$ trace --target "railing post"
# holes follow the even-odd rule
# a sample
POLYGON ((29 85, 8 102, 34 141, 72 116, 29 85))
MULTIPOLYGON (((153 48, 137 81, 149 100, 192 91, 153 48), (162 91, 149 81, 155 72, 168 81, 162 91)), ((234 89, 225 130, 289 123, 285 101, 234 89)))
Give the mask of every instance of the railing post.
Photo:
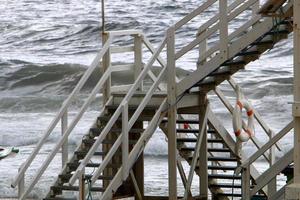
POLYGON ((83 169, 80 173, 79 182, 79 200, 85 200, 85 194, 86 196, 85 191, 85 173, 83 169))
MULTIPOLYGON (((277 182, 276 177, 275 175, 274 179, 272 179, 268 185, 268 196, 270 197, 274 194, 276 193, 277 189, 277 182)), ((275 145, 274 145, 270 148, 269 157, 269 165, 271 169, 272 166, 275 162, 275 145)), ((270 129, 269 135, 270 141, 273 138, 274 134, 275 133, 271 130, 270 129)))
POLYGON ((205 115, 207 114, 206 112, 208 104, 208 102, 206 92, 202 91, 204 92, 199 92, 199 112, 198 116, 199 120, 199 132, 198 134, 203 134, 202 140, 200 148, 200 153, 198 162, 199 170, 199 176, 200 180, 199 181, 200 198, 203 199, 207 199, 208 197, 208 167, 207 162, 208 164, 207 149, 207 119, 205 115), (200 130, 202 129, 205 131, 201 132, 200 130))
MULTIPOLYGON (((197 66, 198 68, 204 65, 204 64, 207 60, 206 56, 207 46, 207 39, 204 39, 199 45, 199 58, 197 66)), ((207 30, 202 31, 204 32, 200 32, 198 33, 198 37, 203 34, 206 34, 207 30)))
MULTIPOLYGON (((110 76, 104 85, 102 93, 103 93, 103 105, 107 102, 111 94, 111 76, 110 76)), ((111 65, 111 51, 109 47, 107 51, 104 55, 102 61, 102 75, 111 65)), ((103 46, 109 38, 109 32, 103 32, 102 35, 102 40, 103 46)))
MULTIPOLYGON (((135 35, 134 40, 134 72, 134 80, 136 80, 140 73, 141 73, 143 65, 142 60, 142 36, 140 35, 135 35)), ((139 90, 143 90, 143 84, 142 82, 140 88, 137 89, 139 90)))
POLYGON ((177 200, 177 171, 176 167, 177 163, 177 144, 176 137, 177 139, 176 126, 176 117, 177 113, 176 98, 176 81, 175 76, 176 78, 175 55, 175 27, 173 26, 168 29, 167 34, 167 92, 168 114, 168 159, 169 193, 169 200, 177 200))
MULTIPOLYGON (((21 198, 24 192, 25 186, 25 177, 23 173, 18 184, 18 199, 22 199, 21 198)), ((20 172, 23 167, 23 163, 18 170, 20 172)))
MULTIPOLYGON (((62 146, 62 167, 64 167, 68 160, 68 139, 66 139, 62 146)), ((64 134, 68 127, 68 111, 66 110, 63 115, 61 119, 61 127, 62 135, 64 134)))
POLYGON ((249 200, 250 198, 250 166, 248 165, 247 167, 242 169, 242 200, 249 200))
POLYGON ((219 20, 220 38, 220 50, 221 58, 222 60, 226 60, 228 57, 228 18, 227 14, 228 6, 227 0, 219 0, 219 8, 220 16, 219 20))
POLYGON ((122 171, 123 169, 122 174, 123 180, 124 182, 127 178, 129 174, 128 164, 129 148, 129 143, 128 139, 129 135, 128 134, 128 102, 127 102, 122 105, 122 171))

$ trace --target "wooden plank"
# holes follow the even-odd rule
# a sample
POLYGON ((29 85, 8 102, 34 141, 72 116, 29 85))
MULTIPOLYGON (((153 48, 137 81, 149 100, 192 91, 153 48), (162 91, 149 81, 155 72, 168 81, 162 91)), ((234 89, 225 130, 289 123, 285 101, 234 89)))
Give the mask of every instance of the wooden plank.
POLYGON ((285 168, 290 164, 293 162, 293 150, 295 149, 291 149, 291 150, 279 159, 272 167, 267 170, 256 179, 256 184, 252 190, 251 191, 251 196, 255 195, 258 191, 266 185, 275 177, 285 168))

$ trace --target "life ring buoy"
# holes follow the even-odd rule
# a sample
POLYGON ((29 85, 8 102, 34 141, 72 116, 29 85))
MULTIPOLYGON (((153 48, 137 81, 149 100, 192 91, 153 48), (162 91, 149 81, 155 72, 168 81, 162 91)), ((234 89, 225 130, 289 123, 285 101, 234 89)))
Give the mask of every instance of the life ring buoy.
POLYGON ((233 113, 233 126, 234 132, 238 140, 242 142, 247 142, 250 138, 254 136, 254 114, 253 109, 249 102, 247 100, 243 99, 240 100, 239 96, 238 94, 238 99, 235 106, 233 113), (248 119, 247 126, 245 131, 243 131, 242 124, 242 112, 243 108, 245 108, 247 113, 248 119))

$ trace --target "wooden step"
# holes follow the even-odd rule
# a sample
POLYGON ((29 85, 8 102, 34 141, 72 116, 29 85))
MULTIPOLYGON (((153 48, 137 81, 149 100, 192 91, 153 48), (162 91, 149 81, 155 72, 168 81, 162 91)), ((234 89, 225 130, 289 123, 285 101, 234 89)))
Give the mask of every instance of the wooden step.
POLYGON ((237 162, 238 161, 237 158, 233 157, 218 157, 214 156, 216 157, 208 157, 208 161, 216 161, 231 162, 237 162))
MULTIPOLYGON (((176 122, 178 124, 185 124, 183 123, 192 124, 199 124, 199 120, 187 119, 177 119, 176 122)), ((162 123, 166 123, 169 121, 167 119, 163 119, 162 122, 162 123)))
POLYGON ((214 184, 209 184, 209 187, 218 188, 241 188, 241 184, 237 184, 227 183, 218 183, 214 184))
MULTIPOLYGON (((96 139, 86 138, 82 140, 83 144, 85 144, 87 146, 91 146, 95 143, 96 139)), ((113 143, 117 140, 103 140, 102 144, 115 144, 113 143)), ((129 140, 129 144, 136 144, 137 140, 129 140)), ((103 153, 105 153, 104 151, 103 153)))
MULTIPOLYGON (((147 111, 154 111, 158 109, 159 107, 160 106, 152 105, 148 105, 142 110, 147 111)), ((109 111, 114 111, 120 106, 118 105, 107 105, 106 108, 109 111)), ((129 105, 128 108, 129 111, 135 111, 138 107, 138 105, 129 105)))
POLYGON ((243 51, 239 53, 235 56, 248 56, 258 55, 262 54, 258 51, 243 51))
MULTIPOLYGON (((208 152, 232 152, 227 148, 208 148, 208 150, 207 148, 208 152)), ((195 149, 195 147, 183 147, 179 149, 182 151, 194 151, 195 149)))
MULTIPOLYGON (((177 131, 176 129, 177 133, 191 133, 198 134, 199 133, 199 129, 177 129, 177 131)), ((213 134, 217 132, 216 131, 212 129, 208 129, 210 130, 207 130, 207 133, 213 134)))
MULTIPOLYGON (((208 157, 208 159, 207 157, 208 161, 215 161, 230 162, 235 162, 239 161, 235 158, 229 157, 208 157)), ((191 156, 187 159, 191 160, 194 158, 191 156)))
POLYGON ((226 62, 221 65, 223 66, 242 66, 248 64, 244 61, 242 60, 238 61, 226 61, 226 62))
POLYGON ((268 35, 279 35, 288 34, 291 32, 288 30, 271 30, 273 31, 269 31, 269 32, 265 34, 268 35))
POLYGON ((210 174, 209 173, 208 178, 215 179, 228 179, 230 180, 235 179, 239 180, 237 179, 241 179, 241 175, 224 174, 210 174))
POLYGON ((223 165, 222 166, 216 165, 209 165, 208 168, 210 170, 219 170, 228 171, 232 171, 236 170, 237 166, 231 166, 225 165, 227 166, 223 165))
POLYGON ((258 45, 268 45, 276 43, 272 40, 267 40, 265 41, 257 41, 251 44, 251 45, 255 46, 254 45, 260 46, 258 45))
MULTIPOLYGON (((73 174, 63 174, 59 175, 59 177, 62 181, 66 183, 67 182, 69 181, 73 174)), ((102 175, 97 178, 100 180, 112 180, 113 178, 113 176, 102 176, 102 175)), ((85 178, 88 179, 92 178, 92 175, 88 174, 87 175, 86 173, 85 178)))
MULTIPOLYGON (((67 165, 69 168, 69 169, 73 171, 77 169, 80 164, 80 162, 75 162, 73 163, 67 163, 67 165)), ((91 168, 98 168, 100 165, 100 163, 88 163, 86 166, 86 167, 91 168)), ((113 164, 109 164, 108 163, 107 168, 112 168, 116 169, 120 166, 113 164)))
MULTIPOLYGON (((103 129, 104 128, 91 128, 90 131, 90 136, 94 137, 99 136, 103 129)), ((139 129, 133 128, 131 129, 130 129, 129 133, 132 134, 136 134, 143 133, 144 131, 144 129, 139 129)), ((122 129, 116 128, 112 128, 110 131, 110 133, 116 133, 120 134, 122 131, 122 129)))
MULTIPOLYGON (((87 155, 88 151, 80 150, 76 151, 74 153, 77 157, 78 159, 82 159, 87 155)), ((103 156, 106 154, 103 152, 96 152, 95 151, 94 156, 103 156)))
MULTIPOLYGON (((184 142, 193 143, 197 142, 197 138, 177 138, 177 142, 184 142)), ((208 139, 207 142, 210 143, 219 143, 223 144, 223 140, 221 139, 208 139)))
MULTIPOLYGON (((111 116, 109 115, 103 115, 105 116, 101 116, 97 118, 98 123, 101 124, 102 122, 106 123, 107 122, 111 119, 111 116)), ((154 117, 146 116, 140 116, 137 120, 137 122, 147 121, 151 121, 153 118, 154 117)), ((123 121, 122 120, 122 117, 121 116, 116 120, 119 122, 123 121)))
MULTIPOLYGON (((79 191, 79 186, 70 186, 64 185, 62 186, 53 186, 52 185, 51 190, 56 192, 57 191, 79 191)), ((92 187, 91 186, 90 191, 95 192, 104 192, 105 190, 104 188, 100 187, 92 187)))

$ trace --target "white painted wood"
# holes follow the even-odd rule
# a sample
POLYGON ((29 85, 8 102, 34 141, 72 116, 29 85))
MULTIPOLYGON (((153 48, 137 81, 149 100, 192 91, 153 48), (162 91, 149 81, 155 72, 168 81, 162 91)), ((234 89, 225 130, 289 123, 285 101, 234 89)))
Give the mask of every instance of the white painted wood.
POLYGON ((122 36, 127 35, 125 36, 130 35, 134 35, 132 36, 137 35, 141 35, 144 33, 140 30, 122 30, 118 31, 109 31, 110 35, 113 36, 122 36))
MULTIPOLYGON (((131 151, 129 155, 128 164, 129 168, 132 168, 136 160, 136 159, 143 150, 149 139, 151 138, 157 127, 157 124, 160 124, 166 113, 165 111, 167 107, 167 103, 166 99, 165 99, 160 106, 152 119, 144 132, 141 136, 139 140, 131 151)), ((110 183, 108 187, 105 191, 100 198, 100 200, 105 200, 109 199, 112 195, 112 191, 116 191, 118 187, 122 184, 122 166, 118 171, 114 178, 110 183)))
POLYGON ((279 159, 272 167, 267 170, 261 175, 256 179, 256 183, 257 183, 251 191, 251 196, 253 195, 266 185, 275 177, 284 169, 290 164, 293 162, 293 150, 295 149, 291 149, 291 150, 279 159))
MULTIPOLYGON (((98 147, 102 142, 120 115, 122 111, 122 109, 120 105, 112 116, 110 120, 109 120, 97 139, 83 160, 78 168, 74 173, 69 182, 72 186, 73 185, 78 177, 79 170, 83 169, 84 167, 89 161, 98 147)), ((147 74, 157 57, 160 53, 164 47, 166 43, 166 37, 161 43, 159 47, 151 57, 149 61, 137 78, 135 82, 126 95, 121 103, 121 105, 125 102, 129 102, 130 98, 132 97, 147 74)))
MULTIPOLYGON (((117 139, 114 143, 112 147, 111 147, 109 151, 103 160, 100 165, 94 173, 91 179, 91 182, 94 183, 98 178, 109 163, 114 155, 117 151, 121 144, 123 139, 122 133, 117 139)), ((122 171, 122 175, 124 175, 125 171, 122 171)), ((79 173, 81 169, 79 169, 78 171, 79 173)), ((128 169, 123 169, 126 170, 128 169)), ((70 182, 72 181, 71 179, 70 182)), ((123 156, 123 153, 122 154, 123 156)))
POLYGON ((129 140, 128 117, 128 102, 125 102, 122 106, 122 155, 123 177, 123 181, 126 181, 128 174, 129 171, 128 164, 129 148, 129 140))
POLYGON ((175 24, 175 30, 179 29, 181 27, 187 23, 195 17, 200 14, 213 4, 218 0, 208 0, 196 9, 190 13, 182 19, 175 24))
MULTIPOLYGON (((300 0, 294 0, 294 17, 293 15, 294 23, 294 76, 294 101, 293 110, 299 110, 300 108, 300 103, 299 105, 300 99, 300 0)), ((294 120, 294 184, 300 184, 300 116, 299 112, 293 112, 294 120)))
MULTIPOLYGON (((134 38, 134 79, 136 79, 141 72, 142 70, 143 65, 142 60, 143 51, 142 50, 142 37, 140 35, 136 35, 134 38)), ((140 87, 139 86, 138 90, 143 90, 143 82, 141 82, 140 87)))
POLYGON ((219 11, 220 15, 219 22, 220 40, 220 51, 221 59, 228 59, 228 21, 227 8, 228 10, 228 1, 226 0, 220 0, 219 3, 219 11))
POLYGON ((134 84, 130 84, 128 85, 124 85, 112 86, 111 89, 111 93, 115 93, 120 92, 129 91, 129 90, 133 85, 134 84))
MULTIPOLYGON (((25 178, 23 173, 22 175, 19 182, 18 183, 18 199, 22 199, 21 198, 24 192, 25 188, 25 178)), ((17 170, 20 171, 22 167, 22 166, 21 164, 21 167, 17 170)))
POLYGON ((175 27, 170 27, 167 32, 167 101, 169 106, 168 109, 168 170, 169 192, 169 200, 177 200, 177 171, 176 167, 177 161, 177 142, 176 137, 177 139, 176 124, 177 113, 176 100, 176 78, 175 80, 176 74, 175 51, 175 27))
MULTIPOLYGON (((111 52, 109 47, 107 51, 104 55, 102 59, 102 66, 100 69, 103 75, 109 68, 111 71, 111 52)), ((109 76, 104 85, 101 89, 103 96, 103 104, 105 104, 109 98, 111 94, 111 76, 109 76)), ((110 33, 108 32, 103 32, 102 34, 102 38, 103 46, 106 42, 110 37, 110 33)))
MULTIPOLYGON (((62 168, 64 167, 68 160, 68 137, 64 143, 63 142, 62 149, 62 168)), ((67 130, 68 126, 68 110, 66 110, 62 117, 61 122, 61 130, 63 136, 63 133, 67 130)))
POLYGON ((251 164, 256 161, 259 157, 263 155, 263 153, 267 151, 276 143, 288 133, 290 132, 294 125, 294 122, 291 122, 286 126, 278 133, 275 136, 262 146, 261 146, 259 150, 255 152, 252 156, 245 160, 243 162, 240 166, 236 171, 238 172, 242 169, 240 168, 245 168, 246 166, 251 164))
POLYGON ((134 50, 134 46, 124 46, 120 47, 111 47, 111 53, 114 54, 122 53, 133 52, 134 50))
POLYGON ((107 70, 103 75, 95 87, 92 91, 87 99, 81 108, 79 112, 68 127, 68 128, 61 138, 52 150, 50 154, 49 153, 45 161, 35 175, 33 179, 29 184, 27 189, 24 193, 21 198, 22 200, 26 198, 26 197, 40 178, 47 168, 61 147, 62 145, 66 140, 84 113, 87 109, 91 102, 93 101, 100 89, 104 84, 107 79, 110 75, 110 70, 107 70))
POLYGON ((138 200, 142 200, 143 198, 142 199, 142 194, 141 193, 137 182, 134 174, 132 170, 130 170, 130 176, 133 183, 134 187, 137 197, 138 200))
POLYGON ((51 134, 53 130, 56 126, 63 115, 66 111, 68 107, 71 103, 74 98, 79 92, 90 76, 96 68, 98 65, 101 59, 108 49, 111 43, 111 38, 110 38, 99 53, 98 53, 96 57, 93 61, 91 65, 84 74, 72 92, 69 96, 64 102, 61 108, 55 117, 52 121, 35 148, 31 154, 27 159, 24 164, 24 165, 16 177, 11 184, 13 188, 17 185, 21 178, 21 177, 26 171, 38 153, 50 134, 51 134))
POLYGON ((133 64, 124 64, 120 65, 115 65, 111 66, 111 72, 115 72, 126 71, 132 71, 134 69, 135 65, 133 64))
POLYGON ((245 200, 249 200, 250 198, 250 172, 249 165, 247 168, 243 168, 242 173, 242 199, 245 200))

